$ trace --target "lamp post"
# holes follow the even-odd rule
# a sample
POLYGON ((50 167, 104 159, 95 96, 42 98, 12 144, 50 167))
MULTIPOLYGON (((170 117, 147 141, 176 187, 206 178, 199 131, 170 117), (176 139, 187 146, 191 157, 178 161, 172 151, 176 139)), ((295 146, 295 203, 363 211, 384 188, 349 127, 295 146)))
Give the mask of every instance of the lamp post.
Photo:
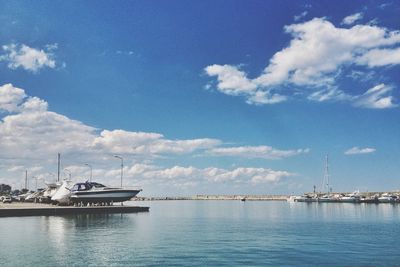
POLYGON ((121 188, 122 186, 123 172, 123 158, 121 156, 115 155, 114 156, 115 158, 119 158, 121 161, 121 188))
POLYGON ((71 172, 71 171, 65 168, 64 171, 67 171, 69 175, 69 179, 71 182, 71 175, 72 177, 71 172))
POLYGON ((90 180, 89 180, 91 183, 92 179, 92 166, 90 164, 86 163, 84 164, 90 168, 90 180))

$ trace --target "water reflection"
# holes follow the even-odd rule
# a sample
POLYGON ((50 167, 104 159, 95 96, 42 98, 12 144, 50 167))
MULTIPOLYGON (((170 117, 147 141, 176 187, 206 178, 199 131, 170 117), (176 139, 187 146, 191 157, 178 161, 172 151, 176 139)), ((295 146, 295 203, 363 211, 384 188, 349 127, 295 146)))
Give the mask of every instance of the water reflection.
POLYGON ((395 266, 400 260, 395 244, 400 237, 400 205, 382 204, 322 203, 301 203, 246 201, 245 203, 238 201, 160 201, 140 204, 151 207, 150 213, 126 214, 96 214, 42 217, 6 218, 0 220, 0 241, 7 239, 9 243, 0 250, 0 262, 13 266, 121 266, 144 265, 173 266, 189 265, 249 265, 253 266, 278 265, 329 265, 336 266, 344 263, 359 265, 378 265, 382 262, 395 266))
POLYGON ((298 221, 321 221, 329 222, 342 221, 365 222, 378 221, 384 222, 397 221, 400 217, 400 205, 392 204, 372 204, 360 203, 356 204, 352 203, 329 203, 306 202, 302 203, 288 203, 290 217, 295 219, 298 221))

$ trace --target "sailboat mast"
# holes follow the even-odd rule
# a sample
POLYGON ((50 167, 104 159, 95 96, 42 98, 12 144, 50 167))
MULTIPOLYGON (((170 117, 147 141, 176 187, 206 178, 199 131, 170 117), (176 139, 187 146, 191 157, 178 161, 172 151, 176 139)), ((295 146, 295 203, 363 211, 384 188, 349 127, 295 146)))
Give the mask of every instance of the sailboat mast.
POLYGON ((324 179, 326 183, 327 191, 328 195, 330 194, 329 181, 329 162, 328 155, 327 153, 326 157, 325 172, 324 179))
POLYGON ((61 181, 60 180, 60 153, 58 153, 58 163, 57 178, 57 182, 61 181))

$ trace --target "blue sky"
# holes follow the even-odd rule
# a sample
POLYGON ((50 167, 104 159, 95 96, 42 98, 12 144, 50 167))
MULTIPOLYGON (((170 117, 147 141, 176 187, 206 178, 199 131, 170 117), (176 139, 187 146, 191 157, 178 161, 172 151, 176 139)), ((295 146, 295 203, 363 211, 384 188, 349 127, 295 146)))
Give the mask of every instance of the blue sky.
POLYGON ((48 181, 55 178, 57 152, 62 153, 63 167, 69 169, 75 181, 87 179, 89 171, 85 163, 91 164, 97 181, 115 185, 119 183, 119 163, 114 154, 123 155, 125 162, 125 185, 142 185, 144 195, 241 194, 274 194, 310 191, 314 185, 321 188, 325 155, 329 153, 333 190, 400 190, 400 126, 399 122, 400 6, 396 1, 84 1, 0 1, 0 157, 0 181, 20 188, 27 168, 32 186, 34 177, 48 181))

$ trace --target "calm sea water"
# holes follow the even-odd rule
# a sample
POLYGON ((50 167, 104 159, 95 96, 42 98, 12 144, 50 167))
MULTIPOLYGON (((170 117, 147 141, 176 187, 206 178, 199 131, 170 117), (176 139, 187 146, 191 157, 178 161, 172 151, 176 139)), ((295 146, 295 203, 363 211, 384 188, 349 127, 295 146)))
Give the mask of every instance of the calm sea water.
POLYGON ((0 266, 187 266, 235 266, 239 265, 254 266, 276 265, 305 266, 400 266, 400 205, 382 204, 310 203, 291 203, 275 201, 157 201, 129 203, 135 205, 150 206, 150 213, 101 215, 84 215, 52 217, 36 217, 0 218, 0 266))

